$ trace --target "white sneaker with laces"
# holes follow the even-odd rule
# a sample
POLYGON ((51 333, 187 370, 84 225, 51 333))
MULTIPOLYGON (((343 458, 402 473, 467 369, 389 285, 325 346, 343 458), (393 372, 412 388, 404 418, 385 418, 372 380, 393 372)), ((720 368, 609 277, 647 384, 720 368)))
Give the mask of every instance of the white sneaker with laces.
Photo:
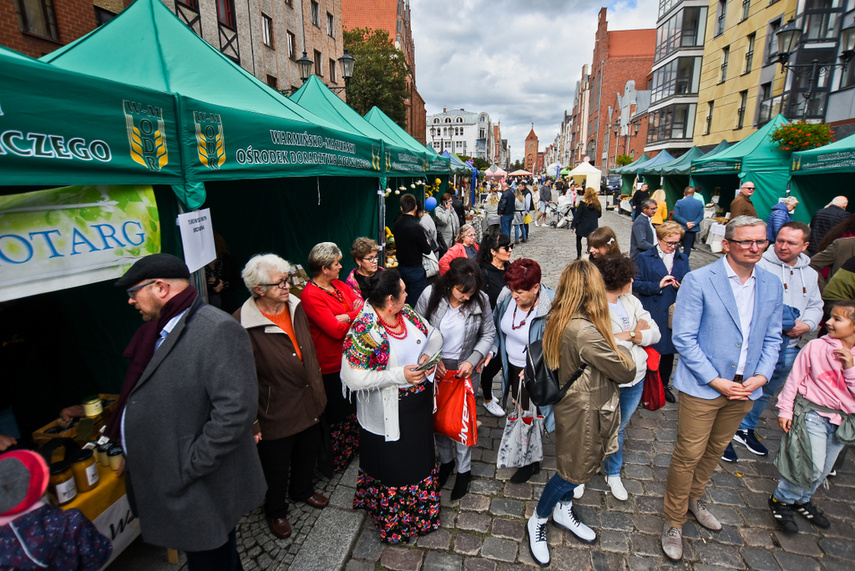
POLYGON ((583 495, 585 491, 585 486, 583 483, 582 485, 578 485, 574 490, 574 499, 580 499, 583 495))
POLYGON ((505 416, 505 412, 497 402, 495 398, 491 400, 484 403, 485 408, 487 412, 496 417, 501 417, 505 416))
POLYGON ((539 518, 536 511, 527 522, 527 533, 529 537, 529 546, 532 557, 542 567, 549 565, 550 561, 549 547, 547 541, 548 518, 539 518))
POLYGON ((610 488, 612 494, 618 501, 626 501, 628 498, 628 493, 623 484, 619 475, 617 476, 606 476, 605 479, 610 488))
POLYGON ((558 525, 568 530, 583 542, 590 543, 594 542, 597 538, 596 534, 590 527, 579 521, 572 507, 572 501, 568 502, 559 502, 555 507, 553 511, 553 522, 558 525))

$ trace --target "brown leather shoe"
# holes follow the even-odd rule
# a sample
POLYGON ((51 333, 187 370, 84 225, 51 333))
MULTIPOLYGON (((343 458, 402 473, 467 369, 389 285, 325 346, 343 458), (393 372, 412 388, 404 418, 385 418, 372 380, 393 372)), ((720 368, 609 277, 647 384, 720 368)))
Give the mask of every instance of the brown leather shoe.
POLYGON ((315 492, 312 496, 305 500, 307 504, 315 508, 321 509, 326 507, 329 503, 329 498, 323 495, 315 492))
POLYGON ((268 517, 267 520, 271 532, 278 538, 283 539, 290 537, 292 530, 291 526, 287 518, 276 518, 268 517))

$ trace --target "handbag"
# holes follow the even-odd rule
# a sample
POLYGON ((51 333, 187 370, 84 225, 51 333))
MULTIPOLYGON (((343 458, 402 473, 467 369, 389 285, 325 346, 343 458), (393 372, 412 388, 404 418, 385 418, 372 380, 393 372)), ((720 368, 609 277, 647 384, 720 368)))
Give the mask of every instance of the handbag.
POLYGON ((524 224, 530 224, 532 221, 530 213, 526 212, 525 216, 524 217, 524 224))
POLYGON ((437 275, 439 272, 439 260, 434 252, 431 252, 427 254, 422 254, 422 260, 424 269, 428 278, 437 275))
POLYGON ((657 410, 663 407, 665 403, 665 396, 664 387, 659 372, 660 354, 654 349, 650 347, 643 347, 648 356, 647 363, 647 371, 643 380, 642 399, 642 404, 645 409, 653 411, 657 410))
POLYGON ((515 411, 507 417, 506 422, 497 455, 497 468, 523 467, 541 461, 543 457, 542 437, 543 423, 543 416, 537 414, 533 401, 530 400, 530 409, 524 413, 521 409, 521 397, 522 383, 520 383, 517 395, 515 411))
POLYGON ((556 372, 547 366, 543 353, 542 340, 538 339, 528 345, 526 349, 526 365, 524 371, 524 383, 530 399, 536 406, 542 406, 556 404, 562 399, 572 384, 580 377, 587 365, 583 363, 574 373, 564 386, 560 387, 556 372))
POLYGON ((470 378, 459 378, 455 376, 459 371, 447 371, 441 380, 435 383, 436 391, 436 405, 437 409, 434 415, 434 432, 444 435, 467 446, 475 446, 477 442, 477 430, 476 407, 474 392, 470 378))

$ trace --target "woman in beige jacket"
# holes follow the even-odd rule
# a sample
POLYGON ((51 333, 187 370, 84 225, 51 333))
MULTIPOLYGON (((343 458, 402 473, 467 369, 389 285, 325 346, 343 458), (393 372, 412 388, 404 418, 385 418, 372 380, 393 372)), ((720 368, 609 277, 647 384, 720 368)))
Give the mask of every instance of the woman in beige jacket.
POLYGON ((563 386, 583 364, 586 368, 561 401, 554 405, 557 466, 558 471, 546 485, 534 513, 528 523, 529 546, 533 557, 541 565, 549 564, 549 551, 546 538, 548 516, 552 513, 554 523, 567 529, 584 542, 593 542, 596 538, 594 531, 580 521, 572 507, 573 489, 586 482, 598 471, 606 455, 617 451, 617 435, 620 422, 618 384, 630 383, 635 377, 635 364, 624 342, 617 342, 611 331, 609 311, 604 283, 599 271, 591 262, 580 260, 568 265, 562 274, 558 290, 548 318, 543 340, 546 363, 552 368, 557 368, 559 384, 563 386))

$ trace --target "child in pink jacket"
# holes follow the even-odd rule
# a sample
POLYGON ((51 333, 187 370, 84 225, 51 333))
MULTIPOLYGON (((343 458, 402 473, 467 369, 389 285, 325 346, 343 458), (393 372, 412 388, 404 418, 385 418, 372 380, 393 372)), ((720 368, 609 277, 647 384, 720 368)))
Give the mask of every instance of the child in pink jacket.
POLYGON ((829 334, 809 342, 798 355, 778 400, 779 424, 785 434, 775 463, 782 476, 769 503, 772 514, 779 527, 790 533, 799 532, 793 512, 800 514, 816 527, 829 528, 830 522, 810 500, 820 483, 825 480, 845 443, 838 438, 837 430, 841 423, 855 423, 855 310, 855 299, 838 302, 832 310, 830 319, 826 323, 829 334))

